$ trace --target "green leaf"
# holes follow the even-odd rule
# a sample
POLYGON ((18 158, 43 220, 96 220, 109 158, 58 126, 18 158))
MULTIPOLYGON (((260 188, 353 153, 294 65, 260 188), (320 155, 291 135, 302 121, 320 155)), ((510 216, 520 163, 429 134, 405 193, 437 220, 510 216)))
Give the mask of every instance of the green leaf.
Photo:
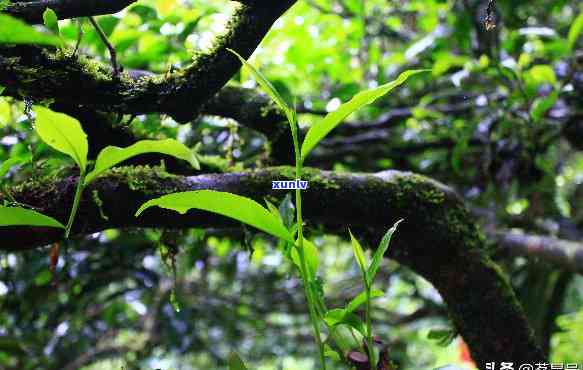
POLYGON ((301 154, 302 159, 305 159, 312 149, 337 126, 347 117, 351 114, 364 106, 372 103, 379 98, 385 95, 402 84, 411 76, 422 72, 426 72, 431 70, 409 70, 400 74, 397 79, 393 81, 370 90, 363 91, 357 94, 349 101, 341 105, 336 111, 328 113, 324 118, 310 127, 302 145, 301 154))
MULTIPOLYGON (((313 280, 316 276, 319 263, 319 254, 318 250, 313 243, 308 240, 304 238, 303 243, 304 251, 304 255, 308 269, 309 278, 313 280)), ((291 259, 295 263, 300 269, 301 265, 298 248, 297 246, 292 249, 291 254, 291 259)), ((298 244, 296 241, 296 245, 298 244)))
POLYGON ((380 264, 383 259, 386 252, 389 246, 391 238, 398 226, 404 219, 400 219, 386 232, 378 246, 372 258, 372 260, 367 273, 368 285, 371 286, 378 271, 380 264))
POLYGON ((87 137, 80 124, 77 120, 65 114, 53 112, 49 109, 39 106, 35 106, 36 120, 35 127, 38 134, 45 143, 55 149, 70 156, 78 165, 82 173, 86 170, 88 147, 87 137))
POLYGON ((349 231, 353 252, 355 256, 357 262, 361 270, 364 280, 368 283, 367 275, 366 260, 363 249, 359 242, 353 235, 349 229, 349 231))
POLYGON ((159 153, 164 154, 187 161, 195 168, 199 170, 199 164, 195 156, 191 150, 181 143, 173 139, 167 139, 165 140, 146 140, 140 141, 126 148, 121 148, 113 146, 109 146, 103 149, 99 154, 96 160, 94 169, 87 175, 85 183, 88 184, 96 178, 97 176, 120 163, 135 156, 147 153, 159 153))
POLYGON ((30 155, 26 155, 28 156, 14 157, 10 158, 0 164, 0 180, 9 172, 11 168, 17 165, 25 163, 30 161, 31 159, 30 155))
POLYGON ((65 226, 53 218, 42 214, 35 211, 19 207, 8 207, 0 206, 0 226, 33 226, 59 228, 65 228, 65 226))
POLYGON ((364 337, 359 333, 355 333, 351 328, 351 327, 345 324, 339 324, 329 328, 330 336, 343 353, 347 353, 348 351, 360 348, 362 341, 364 337))
POLYGON ((233 352, 231 352, 229 356, 228 362, 229 366, 229 370, 247 370, 247 368, 242 360, 238 355, 237 353, 233 352))
POLYGON ((0 96, 1 96, 5 89, 5 87, 0 85, 0 96))
MULTIPOLYGON (((346 312, 349 313, 354 311, 360 307, 361 305, 366 303, 366 291, 365 293, 364 291, 360 293, 354 298, 349 302, 345 309, 346 312)), ((371 299, 378 298, 384 296, 384 292, 380 290, 376 289, 372 289, 370 293, 370 297, 371 299)))
POLYGON ((535 123, 540 121, 545 115, 553 106, 556 102, 559 95, 557 90, 555 89, 552 93, 545 97, 537 98, 533 102, 530 113, 531 117, 535 123))
POLYGON ((60 46, 61 41, 58 36, 42 33, 31 26, 20 20, 12 17, 6 14, 0 14, 0 44, 34 44, 60 46))
POLYGON ((166 195, 156 199, 151 200, 142 205, 136 213, 136 217, 140 215, 143 211, 151 207, 155 206, 176 211, 182 214, 193 208, 207 211, 223 215, 234 219, 254 227, 267 233, 293 243, 293 238, 278 218, 273 215, 266 209, 256 202, 254 200, 231 193, 208 190, 197 190, 199 191, 182 192, 166 195))
POLYGON ((57 35, 60 35, 60 32, 58 22, 58 18, 55 12, 50 8, 46 8, 46 9, 43 14, 43 21, 45 26, 50 30, 57 35))
POLYGON ((345 324, 356 329, 360 333, 364 335, 366 334, 365 326, 361 319, 356 315, 343 309, 333 309, 325 313, 324 320, 328 327, 334 327, 341 324, 345 324))
POLYGON ((573 50, 577 41, 579 37, 583 31, 583 12, 581 12, 573 22, 569 30, 568 34, 568 38, 567 38, 570 51, 571 50, 573 50))
POLYGON ((256 80, 257 82, 263 89, 284 112, 290 122, 294 122, 294 110, 290 108, 290 107, 271 83, 266 79, 264 75, 257 70, 235 51, 227 48, 227 50, 234 54, 241 62, 250 72, 256 80))

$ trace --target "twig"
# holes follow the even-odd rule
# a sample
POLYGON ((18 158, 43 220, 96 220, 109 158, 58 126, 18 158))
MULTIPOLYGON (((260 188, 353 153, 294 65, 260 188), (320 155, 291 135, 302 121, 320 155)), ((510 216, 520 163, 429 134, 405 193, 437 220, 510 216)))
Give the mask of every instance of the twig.
POLYGON ((119 76, 119 72, 117 60, 117 54, 115 49, 109 41, 106 35, 100 25, 95 21, 94 17, 87 17, 97 32, 100 38, 107 48, 110 54, 110 57, 113 70, 113 77, 116 78, 119 76))

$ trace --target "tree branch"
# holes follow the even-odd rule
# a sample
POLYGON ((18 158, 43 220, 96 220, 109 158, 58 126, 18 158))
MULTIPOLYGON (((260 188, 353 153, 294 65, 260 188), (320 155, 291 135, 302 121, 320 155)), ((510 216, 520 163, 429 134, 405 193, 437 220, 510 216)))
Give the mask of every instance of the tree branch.
POLYGON ((197 57, 190 66, 165 76, 143 77, 137 80, 131 78, 129 74, 123 74, 117 78, 113 78, 111 68, 82 58, 75 59, 50 52, 46 49, 34 46, 0 46, 0 84, 7 87, 5 94, 17 97, 27 96, 39 100, 50 99, 71 105, 83 105, 100 111, 130 114, 157 113, 166 113, 179 122, 187 122, 198 115, 200 107, 219 91, 240 68, 240 62, 225 49, 232 48, 246 58, 250 56, 275 21, 289 8, 294 4, 296 0, 284 0, 269 6, 253 6, 241 5, 232 16, 225 34, 217 38, 215 46, 212 50, 197 57), (83 94, 77 93, 81 87, 83 94))
MULTIPOLYGON (((337 174, 306 168, 305 180, 309 181, 309 189, 304 192, 306 219, 314 226, 321 226, 324 230, 345 235, 347 225, 370 245, 376 245, 388 227, 400 218, 406 219, 396 234, 389 255, 418 273, 434 284, 447 304, 454 324, 471 348, 473 357, 481 367, 488 361, 540 362, 544 360, 512 289, 498 267, 488 258, 484 250, 484 240, 459 197, 447 187, 423 176, 395 171, 388 171, 372 175, 337 174)), ((284 193, 271 190, 271 181, 277 179, 294 179, 294 170, 289 167, 273 168, 259 171, 190 177, 171 176, 156 169, 142 168, 118 168, 90 185, 82 199, 79 217, 74 229, 74 235, 87 234, 110 228, 139 227, 216 227, 236 224, 224 217, 206 212, 192 211, 184 215, 157 208, 149 209, 139 218, 134 217, 135 210, 146 200, 171 192, 202 189, 227 191, 251 197, 261 202, 266 195, 281 199, 284 193), (103 210, 110 220, 101 219, 99 208, 89 196, 95 189, 104 203, 103 210)), ((64 221, 72 203, 71 194, 76 184, 77 178, 67 178, 47 183, 31 182, 12 189, 11 194, 17 201, 36 206, 40 211, 64 221)), ((0 232, 3 249, 24 250, 60 239, 61 232, 39 228, 3 228, 0 232)))

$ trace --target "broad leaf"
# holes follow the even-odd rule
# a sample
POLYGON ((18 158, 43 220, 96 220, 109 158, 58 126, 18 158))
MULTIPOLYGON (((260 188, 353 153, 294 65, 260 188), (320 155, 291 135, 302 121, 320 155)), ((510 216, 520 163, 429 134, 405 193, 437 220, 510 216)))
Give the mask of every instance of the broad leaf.
POLYGON ((167 139, 165 140, 144 140, 136 143, 126 148, 121 148, 113 146, 109 146, 103 149, 99 154, 96 160, 94 169, 87 175, 85 183, 88 184, 92 181, 99 175, 105 171, 122 162, 135 156, 147 153, 159 153, 164 154, 187 161, 195 168, 199 169, 199 164, 193 152, 181 143, 173 139, 167 139))
POLYGON ((38 134, 43 141, 50 146, 55 149, 70 156, 78 165, 82 173, 86 169, 88 149, 87 137, 80 124, 77 120, 65 114, 54 112, 49 109, 39 106, 35 106, 36 120, 35 127, 38 134))
MULTIPOLYGON (((319 254, 318 250, 313 243, 308 240, 304 238, 303 244, 304 250, 304 255, 306 262, 310 279, 315 279, 316 275, 319 264, 319 254)), ((294 247, 291 252, 291 258, 294 263, 301 269, 301 264, 299 254, 298 247, 294 247)), ((296 245, 298 244, 296 241, 296 245)))
POLYGON ((136 217, 149 208, 155 206, 176 211, 184 215, 189 209, 199 209, 223 215, 234 219, 254 227, 265 232, 290 242, 294 242, 293 238, 278 218, 273 215, 266 209, 256 202, 254 200, 231 193, 208 190, 201 190, 197 191, 182 192, 166 195, 156 199, 151 200, 142 205, 136 214, 136 217))
MULTIPOLYGON (((364 291, 360 293, 354 298, 349 302, 345 309, 346 312, 349 313, 354 311, 360 307, 361 305, 366 303, 366 291, 365 293, 364 291)), ((384 296, 384 292, 380 290, 376 289, 372 289, 370 293, 370 297, 371 299, 378 298, 384 296)))
POLYGON ((368 285, 371 286, 378 271, 380 264, 383 259, 386 252, 389 246, 392 236, 396 230, 398 225, 404 220, 400 219, 389 229, 383 237, 379 245, 372 258, 372 260, 367 273, 368 285))
POLYGON ((45 27, 46 27, 50 30, 57 35, 60 35, 60 32, 58 22, 58 18, 55 12, 50 8, 46 8, 46 9, 43 14, 43 20, 45 27))
POLYGON ((11 168, 17 165, 25 163, 30 161, 32 157, 28 156, 24 156, 20 157, 13 157, 8 159, 0 164, 0 180, 9 172, 11 168))
POLYGON ((355 329, 364 336, 366 332, 365 326, 361 319, 356 315, 343 309, 332 309, 327 312, 324 317, 324 321, 328 327, 334 327, 341 324, 345 324, 355 329))
POLYGON ((0 206, 0 226, 34 226, 58 228, 66 228, 60 222, 51 217, 42 214, 32 210, 18 207, 8 207, 0 206))
POLYGON ((351 114, 364 106, 372 103, 379 98, 388 93, 395 88, 402 84, 411 76, 423 72, 430 70, 409 70, 400 74, 397 79, 393 81, 370 90, 363 91, 357 94, 349 101, 343 104, 335 111, 329 113, 321 120, 310 127, 302 145, 301 156, 304 160, 312 149, 337 126, 346 118, 351 114))
POLYGON ((263 89, 273 100, 284 112, 290 122, 295 122, 293 112, 295 111, 289 107, 289 106, 282 97, 272 84, 257 70, 242 57, 238 53, 231 49, 226 49, 235 55, 241 62, 251 73, 258 83, 263 89))
POLYGON ((568 35, 568 40, 569 50, 573 50, 578 39, 580 35, 583 31, 583 12, 581 12, 573 22, 569 30, 568 35))
POLYGON ((367 283, 369 281, 366 277, 367 272, 366 261, 365 257, 364 252, 359 242, 353 235, 349 229, 349 231, 353 252, 355 256, 357 262, 361 270, 363 277, 367 283))
POLYGON ((0 44, 35 44, 59 46, 61 44, 61 40, 57 36, 49 34, 41 33, 31 26, 20 20, 12 17, 6 14, 0 14, 0 44))
POLYGON ((231 352, 229 356, 228 362, 229 366, 229 370, 247 370, 247 368, 242 360, 238 355, 237 353, 233 352, 231 352))

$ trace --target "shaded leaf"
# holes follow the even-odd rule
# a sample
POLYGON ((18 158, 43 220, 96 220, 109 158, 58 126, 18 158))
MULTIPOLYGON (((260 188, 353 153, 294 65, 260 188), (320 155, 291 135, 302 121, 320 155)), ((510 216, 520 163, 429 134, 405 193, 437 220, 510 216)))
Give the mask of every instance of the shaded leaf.
POLYGON ((165 140, 146 140, 140 141, 126 148, 121 148, 113 146, 109 146, 103 149, 99 154, 96 160, 94 169, 87 175, 85 183, 88 184, 92 181, 99 175, 118 164, 126 160, 139 155, 149 153, 159 153, 168 155, 189 162, 194 168, 199 169, 199 164, 193 152, 183 144, 173 139, 167 139, 165 140))
POLYGON ((35 211, 19 207, 8 207, 0 206, 0 226, 38 226, 42 227, 65 228, 60 222, 51 217, 42 214, 35 211))
MULTIPOLYGON (((345 309, 346 312, 349 313, 354 311, 363 304, 366 303, 366 292, 361 292, 354 298, 349 302, 345 309)), ((372 289, 370 293, 370 297, 371 299, 378 298, 384 296, 384 292, 380 290, 376 289, 372 289)))
POLYGON ((25 163, 30 161, 31 159, 30 155, 26 155, 28 156, 14 157, 10 158, 0 164, 0 181, 10 170, 10 169, 17 165, 25 163))
POLYGON ((573 22, 569 30, 567 40, 568 40, 569 50, 573 50, 577 41, 579 37, 583 31, 583 12, 581 12, 573 22))
POLYGON ((229 356, 228 362, 229 366, 229 370, 247 370, 247 368, 242 360, 238 355, 237 353, 233 352, 231 352, 229 356))
POLYGON ((273 215, 266 209, 256 202, 254 200, 231 193, 208 190, 200 190, 198 191, 182 192, 166 195, 156 199, 151 200, 142 205, 136 213, 136 217, 140 215, 143 211, 151 207, 155 206, 176 211, 184 215, 189 209, 199 209, 223 215, 234 219, 254 227, 267 233, 293 243, 294 241, 291 235, 278 218, 273 215))

